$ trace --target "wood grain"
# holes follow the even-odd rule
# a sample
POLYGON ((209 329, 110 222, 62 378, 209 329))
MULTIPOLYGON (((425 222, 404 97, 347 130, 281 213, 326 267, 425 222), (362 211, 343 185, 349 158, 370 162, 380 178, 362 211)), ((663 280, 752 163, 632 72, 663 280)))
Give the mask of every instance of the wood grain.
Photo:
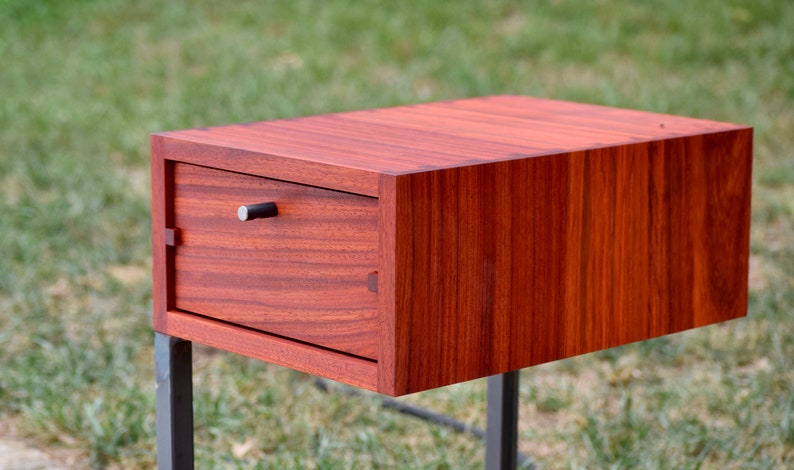
POLYGON ((377 199, 179 163, 174 170, 174 225, 180 229, 181 239, 175 255, 175 307, 184 310, 270 333, 368 358, 375 358, 377 353, 377 296, 368 290, 368 274, 377 269, 377 199), (240 205, 275 201, 279 209, 278 217, 241 222, 237 217, 237 209, 240 205))
POLYGON ((153 323, 156 331, 167 331, 167 311, 173 307, 174 295, 173 246, 169 246, 166 231, 167 227, 173 227, 173 213, 172 209, 173 193, 173 164, 169 161, 162 158, 162 140, 152 138, 151 143, 151 187, 152 241, 153 289, 152 293, 153 311, 153 323))
POLYGON ((394 308, 393 314, 396 360, 394 370, 411 372, 398 376, 393 393, 403 394, 499 373, 658 336, 737 317, 746 314, 750 173, 750 132, 738 132, 719 135, 699 136, 397 176, 394 308))
POLYGON ((161 146, 161 158, 373 196, 377 196, 380 174, 402 174, 587 149, 630 144, 637 141, 656 140, 736 129, 735 125, 706 120, 521 96, 503 95, 279 120, 159 133, 152 136, 161 146))
POLYGON ((169 331, 171 335, 202 344, 260 360, 277 364, 310 374, 323 376, 329 379, 343 381, 351 385, 371 390, 376 390, 377 366, 376 362, 321 348, 315 347, 258 331, 180 311, 168 311, 169 321, 169 331))
POLYGON ((752 128, 700 119, 518 96, 496 96, 155 134, 152 139, 155 329, 165 333, 188 336, 219 347, 396 396, 512 370, 743 316, 746 312, 752 156, 752 128), (234 218, 236 205, 265 202, 271 190, 282 191, 295 208, 252 229, 234 218), (167 229, 179 230, 180 242, 167 247, 167 229), (342 218, 324 217, 327 207, 341 208, 342 218))

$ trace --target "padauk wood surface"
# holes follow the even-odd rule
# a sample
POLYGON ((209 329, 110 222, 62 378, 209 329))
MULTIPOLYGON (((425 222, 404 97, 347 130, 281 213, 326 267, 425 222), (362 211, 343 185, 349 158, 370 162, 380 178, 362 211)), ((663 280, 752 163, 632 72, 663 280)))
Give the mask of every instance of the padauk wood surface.
POLYGON ((366 287, 368 273, 377 269, 377 199, 186 164, 177 163, 174 172, 174 223, 183 235, 175 251, 175 308, 374 360, 377 350, 377 296, 366 287), (244 204, 276 202, 278 217, 245 221, 238 220, 237 208, 244 204))
MULTIPOLYGON (((170 287, 155 290, 155 328, 197 341, 212 336, 214 346, 317 373, 393 395, 404 394, 525 367, 742 316, 746 311, 752 145, 752 128, 727 123, 517 96, 498 96, 158 134, 152 137, 155 280, 170 287), (164 228, 178 228, 187 246, 194 230, 206 230, 206 236, 221 241, 213 221, 191 221, 192 228, 180 227, 180 169, 214 168, 196 173, 198 193, 211 197, 205 189, 222 181, 246 191, 266 180, 312 186, 367 213, 365 218, 340 222, 339 233, 351 233, 349 250, 366 254, 366 261, 342 284, 373 301, 366 308, 358 297, 344 309, 352 315, 334 327, 348 332, 324 343, 321 326, 305 336, 296 328, 277 331, 269 326, 269 308, 254 313, 237 304, 231 314, 221 314, 235 289, 193 282, 188 298, 214 297, 206 308, 180 303, 180 246, 163 248, 164 228), (292 356, 271 352, 290 346, 316 354, 292 356), (367 288, 368 275, 377 270, 377 294, 367 288), (349 367, 340 357, 371 363, 372 367, 349 367), (249 339, 244 349, 235 342, 235 331, 249 339), (200 178, 208 174, 221 175, 208 186, 200 178), (168 319, 180 312, 179 329, 168 319), (257 340, 263 353, 251 353, 257 340), (201 322, 188 320, 200 313, 201 322)), ((294 302, 294 314, 311 319, 318 304, 309 298, 304 306, 294 302)), ((290 250, 324 250, 335 243, 321 237, 310 240, 318 246, 290 245, 290 250)), ((282 229, 264 234, 265 242, 290 234, 286 218, 282 229)), ((246 283, 231 265, 223 269, 238 286, 246 283)), ((277 267, 263 279, 278 279, 277 267)), ((203 265, 188 269, 198 276, 203 265)), ((351 265, 340 257, 338 267, 351 265)))

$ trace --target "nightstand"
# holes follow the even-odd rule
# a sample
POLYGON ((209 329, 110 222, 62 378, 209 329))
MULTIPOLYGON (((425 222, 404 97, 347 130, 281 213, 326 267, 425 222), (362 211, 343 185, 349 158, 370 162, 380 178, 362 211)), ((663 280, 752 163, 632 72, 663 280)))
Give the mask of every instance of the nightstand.
POLYGON ((196 342, 389 395, 396 396, 488 376, 497 376, 530 366, 740 317, 746 314, 752 153, 752 128, 706 120, 519 96, 494 96, 154 134, 152 138, 154 328, 158 335, 158 398, 170 404, 158 412, 158 441, 171 458, 177 447, 173 433, 185 411, 177 413, 176 396, 189 405, 191 391, 173 380, 190 381, 189 342, 196 342))

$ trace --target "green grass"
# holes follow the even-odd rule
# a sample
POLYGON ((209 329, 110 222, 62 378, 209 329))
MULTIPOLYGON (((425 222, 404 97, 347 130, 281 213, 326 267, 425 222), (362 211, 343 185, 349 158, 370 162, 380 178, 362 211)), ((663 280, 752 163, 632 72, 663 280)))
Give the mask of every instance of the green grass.
MULTIPOLYGON (((538 367, 522 372, 521 447, 542 468, 781 468, 794 466, 794 39, 794 5, 783 1, 536 1, 447 2, 323 1, 55 1, 0 0, 0 391, 0 418, 43 445, 81 449, 94 468, 151 468, 154 461, 153 371, 151 362, 148 134, 158 131, 498 93, 527 94, 731 121, 755 126, 755 143, 750 318, 538 367)), ((197 468, 479 468, 484 454, 478 440, 382 409, 374 395, 357 398, 319 392, 307 375, 197 347, 195 371, 197 468)), ((484 382, 477 381, 404 398, 481 426, 484 422, 484 382)))

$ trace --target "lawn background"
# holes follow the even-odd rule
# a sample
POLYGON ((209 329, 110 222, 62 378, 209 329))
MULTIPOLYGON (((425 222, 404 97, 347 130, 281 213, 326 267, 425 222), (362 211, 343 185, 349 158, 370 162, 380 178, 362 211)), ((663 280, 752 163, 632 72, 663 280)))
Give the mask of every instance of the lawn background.
MULTIPOLYGON (((737 122, 755 127, 755 146, 749 318, 533 368, 522 371, 520 446, 542 468, 780 468, 794 466, 794 4, 787 1, 457 1, 242 1, 0 0, 0 424, 44 447, 78 449, 93 468, 151 468, 154 463, 154 399, 152 359, 148 139, 151 132, 500 93, 524 94, 737 122)), ((309 376, 197 346, 194 364, 197 468, 480 468, 484 449, 476 439, 382 409, 376 395, 354 398, 318 390, 309 376)), ((475 381, 402 399, 484 426, 484 381, 475 381)))

